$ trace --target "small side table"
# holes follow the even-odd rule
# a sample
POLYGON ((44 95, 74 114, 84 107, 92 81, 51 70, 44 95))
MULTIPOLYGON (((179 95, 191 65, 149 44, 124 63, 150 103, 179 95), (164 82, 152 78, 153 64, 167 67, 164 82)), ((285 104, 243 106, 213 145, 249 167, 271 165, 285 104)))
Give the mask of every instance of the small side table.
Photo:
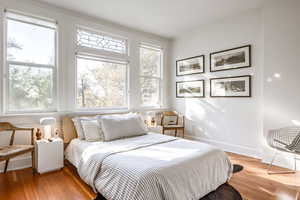
POLYGON ((51 142, 45 139, 35 141, 35 163, 36 171, 39 173, 44 173, 61 169, 64 167, 64 144, 62 139, 60 138, 52 138, 53 141, 51 142))

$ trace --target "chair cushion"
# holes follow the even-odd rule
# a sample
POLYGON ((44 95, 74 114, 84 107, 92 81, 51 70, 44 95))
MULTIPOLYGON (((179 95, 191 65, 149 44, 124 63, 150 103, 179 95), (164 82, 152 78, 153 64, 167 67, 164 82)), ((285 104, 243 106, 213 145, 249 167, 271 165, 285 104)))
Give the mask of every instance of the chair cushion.
POLYGON ((169 125, 176 125, 178 120, 178 116, 176 115, 172 115, 174 116, 164 116, 163 118, 163 122, 162 123, 164 126, 169 125))
POLYGON ((0 157, 8 156, 11 155, 24 151, 31 149, 35 148, 34 147, 33 145, 11 145, 13 146, 8 146, 0 147, 0 157))

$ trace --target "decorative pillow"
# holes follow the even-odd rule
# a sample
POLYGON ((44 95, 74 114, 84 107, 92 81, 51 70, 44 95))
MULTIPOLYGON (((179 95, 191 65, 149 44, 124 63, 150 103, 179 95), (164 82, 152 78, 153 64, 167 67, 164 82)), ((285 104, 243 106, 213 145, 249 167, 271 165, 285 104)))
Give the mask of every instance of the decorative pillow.
POLYGON ((78 138, 82 140, 84 139, 84 135, 82 127, 80 122, 80 118, 75 117, 77 118, 72 118, 72 120, 74 124, 77 134, 78 138))
POLYGON ((81 123, 85 138, 86 141, 103 141, 104 139, 103 132, 99 123, 98 120, 92 120, 90 121, 86 120, 82 120, 81 123))
POLYGON ((100 122, 101 120, 101 125, 104 135, 104 137, 105 141, 109 141, 122 138, 137 136, 146 134, 148 131, 145 124, 143 122, 140 115, 136 114, 128 114, 124 115, 114 115, 102 116, 100 122))
POLYGON ((84 140, 85 138, 84 132, 82 126, 82 121, 91 121, 97 119, 96 117, 76 117, 71 120, 73 121, 77 134, 79 139, 84 140))

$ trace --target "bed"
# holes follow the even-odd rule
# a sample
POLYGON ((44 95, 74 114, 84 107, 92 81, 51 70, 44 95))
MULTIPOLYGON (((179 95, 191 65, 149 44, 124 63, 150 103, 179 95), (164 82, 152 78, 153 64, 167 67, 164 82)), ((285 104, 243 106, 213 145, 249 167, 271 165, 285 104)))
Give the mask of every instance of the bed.
POLYGON ((181 139, 156 133, 150 133, 140 136, 106 142, 88 142, 77 138, 75 130, 70 117, 65 117, 63 121, 64 139, 66 143, 69 143, 65 151, 66 159, 72 163, 76 168, 81 178, 96 191, 109 200, 198 200, 210 192, 215 190, 221 185, 227 182, 230 178, 232 174, 232 166, 226 154, 222 151, 207 144, 189 140, 181 139))

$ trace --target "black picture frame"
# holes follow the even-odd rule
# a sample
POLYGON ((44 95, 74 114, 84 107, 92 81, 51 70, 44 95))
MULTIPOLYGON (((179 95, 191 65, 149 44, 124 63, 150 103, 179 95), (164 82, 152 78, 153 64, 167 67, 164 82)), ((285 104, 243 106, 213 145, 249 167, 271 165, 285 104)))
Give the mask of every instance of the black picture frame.
POLYGON ((206 90, 205 86, 205 82, 202 78, 201 80, 197 80, 185 81, 177 81, 176 84, 176 98, 205 98, 205 88, 206 90), (202 82, 203 95, 201 96, 179 96, 178 91, 178 84, 183 83, 188 83, 191 82, 202 82))
POLYGON ((210 72, 215 72, 231 70, 246 68, 248 68, 252 66, 252 46, 250 45, 246 45, 242 46, 234 48, 224 50, 211 53, 210 54, 209 63, 210 61, 210 72), (247 55, 245 55, 245 60, 246 58, 245 64, 238 67, 230 67, 222 69, 216 70, 213 69, 212 62, 212 57, 216 55, 221 54, 228 52, 233 51, 240 49, 246 49, 244 48, 248 49, 247 55))
POLYGON ((176 75, 177 77, 182 76, 186 76, 190 75, 201 74, 205 73, 205 55, 198 55, 200 56, 196 56, 182 59, 178 60, 176 60, 176 75), (196 58, 202 58, 202 62, 203 68, 202 66, 203 70, 201 72, 191 73, 183 74, 179 74, 178 71, 178 66, 179 68, 178 63, 180 62, 194 59, 198 59, 196 58))
POLYGON ((235 76, 227 77, 211 78, 210 81, 210 97, 213 98, 247 98, 252 97, 252 76, 250 75, 244 75, 242 76, 235 76), (230 79, 235 79, 238 78, 247 78, 248 80, 248 95, 244 95, 236 96, 230 95, 226 96, 228 95, 221 96, 221 95, 219 96, 213 95, 213 87, 212 89, 213 85, 212 82, 215 80, 220 80, 225 79, 223 80, 230 79))

